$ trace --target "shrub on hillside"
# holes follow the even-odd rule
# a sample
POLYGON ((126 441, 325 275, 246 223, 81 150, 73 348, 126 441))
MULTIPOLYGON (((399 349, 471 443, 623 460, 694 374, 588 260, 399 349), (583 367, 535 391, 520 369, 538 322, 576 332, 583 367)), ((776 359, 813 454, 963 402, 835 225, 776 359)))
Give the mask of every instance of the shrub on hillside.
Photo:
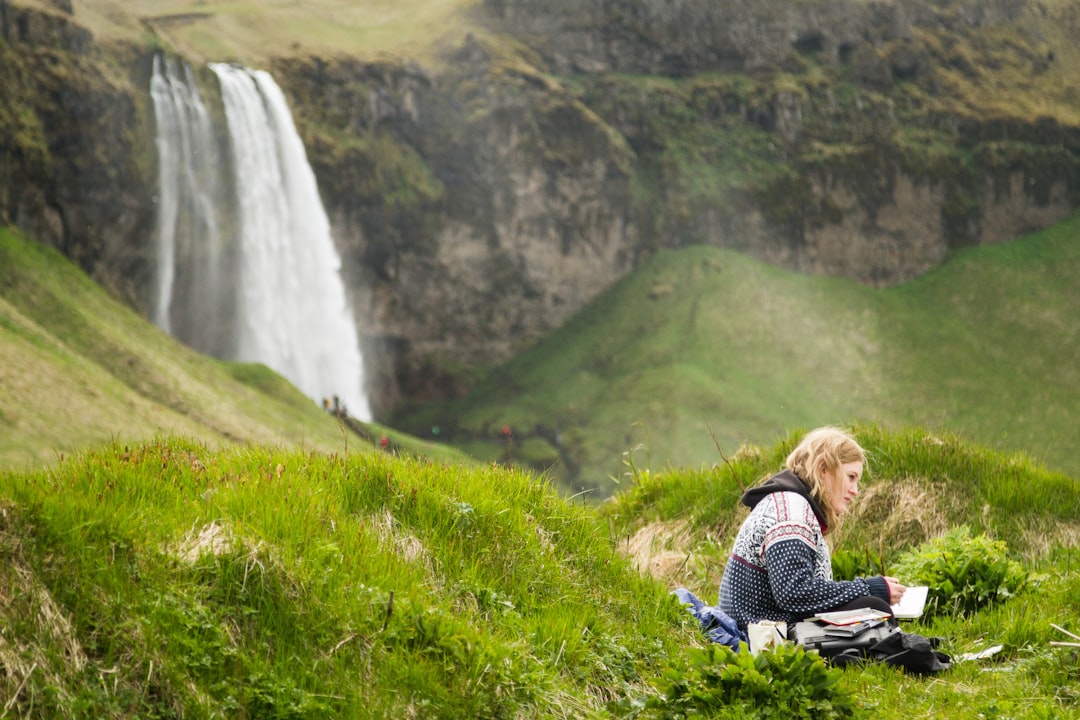
POLYGON ((860 717, 860 711, 851 694, 839 686, 841 671, 827 667, 816 651, 807 652, 799 645, 785 644, 760 653, 755 657, 748 652, 744 643, 738 654, 725 645, 711 644, 703 649, 690 649, 689 668, 684 671, 667 668, 659 689, 661 694, 644 698, 624 698, 610 708, 621 718, 640 720, 672 720, 701 716, 719 718, 769 718, 773 717, 827 719, 860 717))
POLYGON ((910 585, 927 585, 929 589, 927 607, 927 614, 953 611, 963 615, 1007 599, 1025 588, 1028 583, 1028 574, 1019 563, 1008 557, 1006 543, 992 539, 984 534, 972 536, 968 526, 960 526, 901 556, 896 565, 894 573, 910 585))

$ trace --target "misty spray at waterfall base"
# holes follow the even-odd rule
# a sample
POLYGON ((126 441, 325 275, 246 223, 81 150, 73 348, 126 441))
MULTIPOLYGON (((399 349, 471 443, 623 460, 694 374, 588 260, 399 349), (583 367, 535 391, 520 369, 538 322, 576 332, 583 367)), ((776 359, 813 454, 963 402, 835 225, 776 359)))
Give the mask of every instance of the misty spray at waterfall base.
POLYGON ((158 55, 155 59, 151 88, 157 121, 160 174, 157 250, 158 289, 153 317, 156 324, 196 349, 221 358, 265 363, 317 402, 338 396, 351 416, 370 420, 358 335, 340 271, 341 266, 314 176, 282 91, 268 73, 224 64, 209 65, 220 84, 228 141, 220 151, 215 128, 189 68, 158 55))

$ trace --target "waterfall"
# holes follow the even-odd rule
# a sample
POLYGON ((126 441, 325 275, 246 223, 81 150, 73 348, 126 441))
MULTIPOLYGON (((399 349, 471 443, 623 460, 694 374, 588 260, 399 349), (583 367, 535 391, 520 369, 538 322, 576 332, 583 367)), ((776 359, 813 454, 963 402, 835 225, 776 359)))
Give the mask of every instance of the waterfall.
POLYGON ((155 56, 151 90, 157 123, 157 147, 159 159, 157 254, 157 289, 152 318, 158 326, 203 352, 219 355, 227 351, 221 340, 205 322, 191 322, 196 318, 204 318, 227 305, 226 289, 219 274, 224 261, 220 229, 221 221, 214 201, 220 194, 219 157, 210 118, 188 65, 180 66, 159 54, 155 56))
MULTIPOLYGON (((312 170, 283 94, 269 73, 223 64, 209 65, 219 82, 224 109, 229 162, 217 162, 213 149, 196 150, 206 114, 189 73, 182 79, 168 63, 155 63, 152 90, 158 121, 159 151, 162 177, 159 205, 159 288, 155 322, 181 339, 218 357, 263 363, 280 373, 316 402, 339 397, 352 417, 369 420, 358 334, 341 276, 341 265, 312 170), (211 215, 204 215, 200 196, 187 185, 188 177, 203 178, 206 164, 228 167, 228 175, 194 185, 209 195, 211 215), (186 335, 177 332, 181 317, 190 325, 211 326, 224 342, 210 350, 189 340, 200 333, 190 326, 186 335), (215 306, 203 312, 192 312, 201 299, 213 296, 215 306), (178 293, 183 277, 187 287, 206 286, 206 292, 178 293), (212 269, 204 264, 210 258, 215 260, 212 269), (197 100, 201 111, 190 109, 197 100)), ((214 148, 212 125, 207 118, 205 129, 210 148, 214 148)), ((215 345, 214 333, 208 333, 207 342, 215 345)))
POLYGON ((181 122, 178 111, 183 111, 186 98, 176 98, 173 93, 174 72, 172 67, 164 69, 161 55, 154 55, 151 94, 154 106, 157 126, 156 144, 159 164, 157 248, 157 290, 153 312, 153 321, 167 332, 172 332, 169 312, 175 275, 175 237, 179 206, 180 156, 187 154, 182 149, 189 137, 181 130, 187 127, 186 122, 181 122))

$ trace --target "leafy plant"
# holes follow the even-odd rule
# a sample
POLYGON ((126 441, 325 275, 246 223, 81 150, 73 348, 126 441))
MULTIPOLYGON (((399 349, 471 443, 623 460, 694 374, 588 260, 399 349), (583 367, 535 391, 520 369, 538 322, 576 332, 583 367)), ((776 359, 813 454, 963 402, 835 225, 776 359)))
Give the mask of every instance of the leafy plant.
POLYGON ((912 584, 924 584, 929 586, 927 612, 932 613, 953 610, 961 614, 966 614, 995 603, 1004 601, 1024 589, 1028 583, 1028 574, 1019 563, 1008 558, 1006 544, 982 534, 973 537, 968 526, 962 525, 902 556, 897 563, 895 572, 912 584))
POLYGON ((872 556, 869 550, 862 552, 841 549, 832 553, 831 563, 834 580, 848 580, 858 577, 864 577, 883 574, 882 568, 883 564, 882 558, 872 556))
POLYGON ((671 720, 702 715, 713 717, 771 717, 782 716, 790 718, 845 718, 860 717, 860 711, 849 692, 840 687, 841 671, 828 668, 816 652, 809 652, 794 644, 782 645, 753 657, 743 643, 738 653, 723 645, 711 644, 703 649, 690 650, 689 668, 682 671, 670 668, 664 671, 664 684, 659 695, 646 698, 626 698, 611 708, 623 717, 671 720))

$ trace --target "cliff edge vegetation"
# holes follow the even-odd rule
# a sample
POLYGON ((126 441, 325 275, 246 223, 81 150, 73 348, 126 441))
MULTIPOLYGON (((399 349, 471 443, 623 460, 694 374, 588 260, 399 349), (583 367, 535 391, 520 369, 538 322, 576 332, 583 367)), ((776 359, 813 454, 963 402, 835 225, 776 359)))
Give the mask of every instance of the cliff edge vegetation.
POLYGON ((297 56, 344 56, 360 59, 408 58, 417 61, 431 60, 446 36, 468 30, 467 10, 481 0, 369 0, 359 4, 345 0, 315 0, 311 2, 208 2, 201 0, 9 0, 12 4, 50 12, 65 11, 102 41, 141 44, 152 38, 193 62, 238 61, 253 66, 267 65, 271 60, 297 56))

